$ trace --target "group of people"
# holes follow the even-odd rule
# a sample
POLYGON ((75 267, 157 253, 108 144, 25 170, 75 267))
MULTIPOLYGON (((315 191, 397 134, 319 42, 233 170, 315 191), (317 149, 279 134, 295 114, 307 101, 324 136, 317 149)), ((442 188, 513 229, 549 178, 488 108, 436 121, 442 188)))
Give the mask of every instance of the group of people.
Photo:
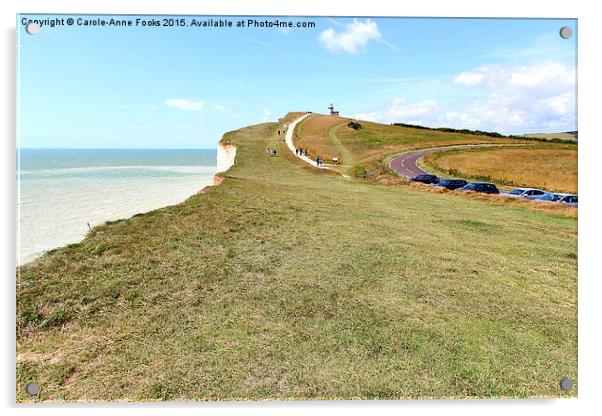
POLYGON ((266 151, 266 154, 271 157, 275 157, 277 154, 277 152, 275 148, 268 147, 266 151))
MULTIPOLYGON (((301 148, 295 148, 295 152, 297 156, 304 156, 308 157, 308 154, 307 149, 301 148)), ((323 165, 323 158, 319 156, 317 156, 315 160, 316 166, 319 167, 323 165)))
POLYGON ((296 155, 301 156, 308 156, 307 149, 301 148, 295 148, 295 151, 296 155))

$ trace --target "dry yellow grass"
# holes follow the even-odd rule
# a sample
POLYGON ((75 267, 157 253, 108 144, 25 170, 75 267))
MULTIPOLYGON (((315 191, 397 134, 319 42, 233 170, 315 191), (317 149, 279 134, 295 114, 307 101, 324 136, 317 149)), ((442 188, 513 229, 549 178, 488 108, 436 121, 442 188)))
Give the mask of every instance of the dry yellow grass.
POLYGON ((548 139, 552 139, 571 140, 576 141, 577 137, 576 133, 572 132, 563 132, 559 133, 544 133, 526 134, 525 137, 540 138, 548 139))
POLYGON ((387 125, 359 120, 362 128, 357 130, 344 126, 336 130, 336 135, 343 145, 353 154, 356 161, 369 166, 375 169, 387 155, 418 149, 433 147, 467 144, 479 144, 483 143, 502 144, 507 143, 512 144, 521 143, 520 140, 502 137, 498 138, 482 135, 469 134, 454 132, 448 132, 429 129, 423 129, 401 126, 387 125))
POLYGON ((486 148, 475 150, 461 150, 429 154, 424 159, 424 164, 448 175, 492 181, 502 185, 535 187, 554 192, 564 192, 577 193, 577 148, 573 145, 553 146, 546 146, 510 148, 486 148))
POLYGON ((495 194, 486 194, 473 192, 469 191, 465 192, 459 192, 440 187, 409 181, 401 176, 379 173, 363 181, 367 183, 384 185, 401 189, 410 190, 417 190, 430 193, 439 194, 444 194, 450 197, 462 199, 478 200, 493 205, 501 205, 526 208, 560 217, 578 218, 578 209, 564 204, 551 204, 519 198, 509 198, 495 194))
POLYGON ((319 155, 327 162, 331 162, 333 157, 341 157, 340 153, 336 146, 329 140, 328 131, 334 126, 349 121, 349 119, 324 115, 315 114, 309 117, 299 125, 295 134, 299 136, 294 138, 294 142, 297 147, 307 149, 310 157, 314 158, 319 155))

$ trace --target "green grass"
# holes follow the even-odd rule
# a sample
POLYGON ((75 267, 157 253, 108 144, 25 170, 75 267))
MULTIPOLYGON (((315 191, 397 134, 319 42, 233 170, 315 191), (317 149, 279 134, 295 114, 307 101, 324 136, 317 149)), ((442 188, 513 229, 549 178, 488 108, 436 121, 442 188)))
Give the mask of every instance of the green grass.
POLYGON ((340 162, 341 166, 337 168, 343 175, 347 176, 353 173, 359 169, 356 161, 353 155, 342 143, 338 138, 336 134, 336 130, 341 127, 346 125, 349 122, 343 122, 332 127, 328 130, 328 134, 330 142, 335 146, 341 156, 340 162))
POLYGON ((341 141, 356 157, 358 161, 372 161, 381 157, 386 152, 400 152, 431 147, 464 144, 487 143, 518 143, 522 141, 512 138, 494 138, 489 136, 440 131, 431 129, 422 129, 409 127, 389 125, 360 121, 362 127, 356 130, 348 127, 339 128, 337 135, 341 141))
POLYGON ((183 203, 94 228, 85 241, 56 250, 20 268, 17 286, 17 400, 191 400, 360 398, 364 399, 576 396, 576 390, 562 395, 557 383, 565 376, 577 381, 576 220, 523 208, 347 180, 303 165, 277 138, 275 123, 267 123, 228 133, 225 138, 238 146, 237 161, 224 183, 183 203), (41 395, 31 399, 22 389, 29 379, 41 384, 41 395), (267 146, 279 148, 278 157, 265 157, 267 146))

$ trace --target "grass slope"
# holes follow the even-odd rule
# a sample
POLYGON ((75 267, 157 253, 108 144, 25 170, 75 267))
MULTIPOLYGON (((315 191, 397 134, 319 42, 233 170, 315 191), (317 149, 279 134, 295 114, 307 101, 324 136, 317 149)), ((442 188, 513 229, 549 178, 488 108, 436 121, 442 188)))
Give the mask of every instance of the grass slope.
POLYGON ((346 120, 338 117, 318 115, 311 115, 300 123, 297 128, 295 133, 294 140, 295 146, 307 150, 310 158, 314 160, 317 156, 321 156, 326 162, 330 163, 334 157, 341 157, 340 152, 335 144, 325 138, 325 134, 331 128, 340 124, 346 120))
POLYGON ((441 131, 430 129, 390 125, 360 121, 361 127, 358 131, 344 125, 335 132, 341 142, 354 156, 359 163, 363 163, 376 170, 387 155, 425 148, 466 144, 497 143, 520 143, 521 141, 514 138, 495 138, 490 136, 441 131))
POLYGON ((534 138, 553 139, 568 140, 572 140, 577 141, 577 131, 573 132, 569 132, 549 133, 544 133, 526 134, 523 136, 534 138))
POLYGON ((229 132, 223 139, 238 146, 237 162, 221 185, 193 196, 183 203, 94 228, 83 242, 58 249, 17 270, 17 400, 192 400, 357 398, 532 397, 561 395, 557 384, 563 376, 577 380, 576 220, 517 207, 354 181, 316 171, 288 152, 273 122, 229 132), (33 399, 25 394, 22 386, 31 379, 42 385, 40 395, 33 399), (278 157, 265 156, 267 146, 279 148, 278 157))
POLYGON ((527 186, 545 189, 554 192, 560 192, 577 193, 577 148, 573 145, 541 145, 522 148, 485 148, 469 150, 459 150, 429 154, 423 160, 425 166, 432 171, 442 172, 447 175, 490 181, 503 185, 514 186, 527 186))

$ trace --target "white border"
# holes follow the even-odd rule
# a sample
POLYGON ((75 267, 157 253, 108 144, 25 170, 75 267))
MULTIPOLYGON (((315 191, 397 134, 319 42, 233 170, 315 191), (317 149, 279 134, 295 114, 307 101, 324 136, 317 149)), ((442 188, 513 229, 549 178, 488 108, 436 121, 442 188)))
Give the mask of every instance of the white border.
POLYGON ((487 401, 361 402, 221 403, 178 405, 177 412, 183 414, 230 414, 243 410, 252 414, 328 414, 339 411, 349 414, 363 414, 374 411, 386 414, 419 411, 429 414, 503 414, 520 412, 545 415, 588 414, 600 406, 601 369, 600 354, 602 350, 599 319, 602 315, 600 296, 602 278, 597 259, 600 254, 600 200, 599 169, 602 146, 600 103, 602 93, 599 80, 602 69, 600 64, 601 24, 594 2, 501 0, 494 2, 467 0, 442 1, 426 0, 396 4, 390 1, 353 2, 341 0, 292 0, 285 2, 276 0, 192 2, 184 0, 147 1, 131 0, 108 1, 97 0, 79 1, 6 0, 0 3, 2 10, 3 49, 1 66, 4 96, 1 102, 3 135, 2 192, 3 235, 1 255, 3 269, 2 328, 2 404, 9 414, 75 415, 86 411, 89 415, 122 414, 158 415, 166 413, 174 405, 79 406, 68 408, 61 406, 30 407, 14 405, 15 313, 14 284, 15 246, 14 242, 15 218, 15 32, 16 12, 42 13, 179 14, 322 15, 481 17, 543 17, 578 18, 579 44, 579 186, 581 201, 579 211, 579 399, 563 400, 487 401))

